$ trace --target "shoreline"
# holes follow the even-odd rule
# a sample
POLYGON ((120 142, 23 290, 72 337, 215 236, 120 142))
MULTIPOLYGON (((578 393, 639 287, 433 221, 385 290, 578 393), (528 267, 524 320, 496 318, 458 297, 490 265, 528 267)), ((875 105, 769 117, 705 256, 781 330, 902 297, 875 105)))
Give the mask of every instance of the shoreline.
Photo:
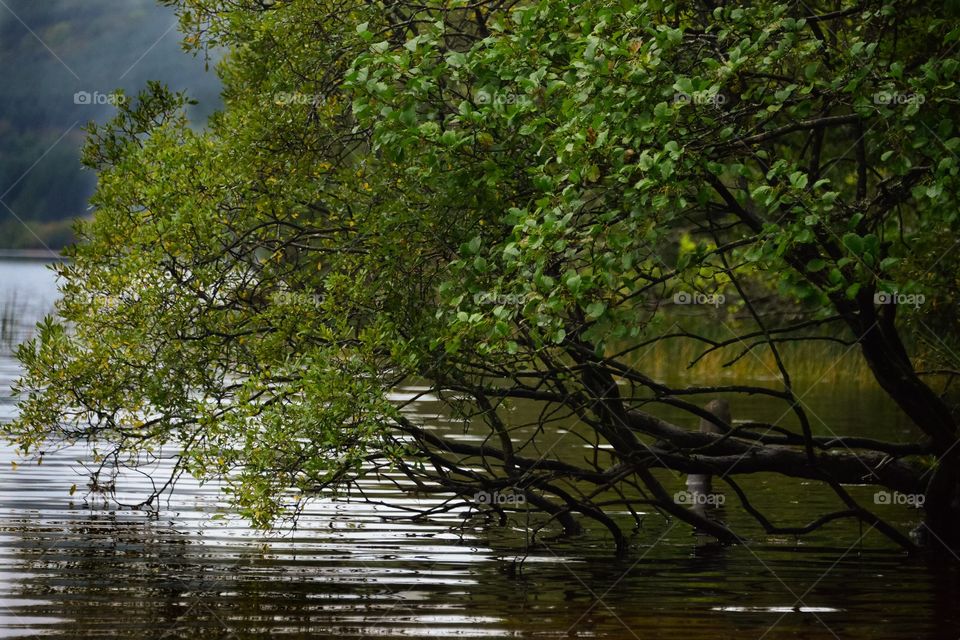
POLYGON ((49 262, 68 261, 69 258, 51 250, 45 249, 0 249, 0 260, 21 261, 44 261, 49 262))

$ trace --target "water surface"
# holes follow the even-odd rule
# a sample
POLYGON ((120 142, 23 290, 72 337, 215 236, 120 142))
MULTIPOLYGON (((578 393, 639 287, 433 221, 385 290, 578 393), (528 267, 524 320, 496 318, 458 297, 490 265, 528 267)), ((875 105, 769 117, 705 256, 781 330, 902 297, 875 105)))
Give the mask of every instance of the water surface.
MULTIPOLYGON (((43 463, 13 467, 16 457, 9 447, 0 447, 0 637, 130 638, 383 637, 517 637, 683 639, 729 638, 960 639, 960 563, 904 555, 854 523, 839 523, 804 541, 765 535, 731 504, 721 515, 752 536, 747 547, 720 547, 693 536, 686 526, 647 513, 629 559, 615 560, 604 532, 590 529, 579 539, 553 541, 543 548, 524 550, 521 512, 511 527, 486 530, 465 522, 458 511, 423 522, 396 521, 399 509, 340 499, 315 501, 296 528, 265 537, 236 519, 211 520, 222 508, 216 487, 184 482, 157 516, 120 509, 86 490, 81 472, 88 453, 80 448, 45 456, 43 463)), ((911 429, 876 390, 832 384, 813 388, 807 399, 821 427, 850 433, 876 429, 892 438, 909 438, 911 429)), ((16 297, 18 337, 23 338, 56 297, 52 276, 42 263, 0 262, 0 302, 16 297)), ((782 524, 802 524, 835 505, 830 496, 810 485, 759 475, 746 481, 758 505, 782 524)), ((0 350, 0 420, 9 421, 16 408, 7 396, 19 369, 8 348, 0 350)), ((395 508, 428 501, 371 479, 365 490, 395 508)), ((777 420, 781 408, 759 401, 738 409, 755 420, 777 420)), ((121 497, 145 493, 147 479, 129 477, 117 484, 121 497)), ((917 520, 916 511, 890 507, 883 515, 908 529, 917 520)), ((435 416, 440 408, 428 397, 411 409, 416 415, 435 416)), ((572 437, 559 443, 570 456, 583 455, 572 437)), ((663 479, 674 491, 683 488, 683 479, 664 474, 663 479)), ((852 493, 868 501, 872 489, 854 486, 852 493)))

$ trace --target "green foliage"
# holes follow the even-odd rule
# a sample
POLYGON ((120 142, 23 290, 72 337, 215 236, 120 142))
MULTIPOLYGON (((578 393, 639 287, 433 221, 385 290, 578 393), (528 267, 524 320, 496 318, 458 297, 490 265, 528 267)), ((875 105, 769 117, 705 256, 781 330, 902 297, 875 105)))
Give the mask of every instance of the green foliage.
MULTIPOLYGON (((134 458, 172 440, 181 448, 185 468, 202 478, 227 478, 237 504, 261 525, 277 516, 286 487, 308 492, 356 476, 364 458, 410 456, 393 428, 398 410, 389 393, 399 381, 416 376, 439 385, 567 363, 580 346, 602 358, 658 333, 674 292, 695 291, 738 297, 733 281, 768 301, 763 313, 788 309, 805 318, 873 310, 873 293, 891 288, 906 292, 931 283, 930 299, 954 300, 959 253, 944 253, 957 233, 957 59, 949 53, 960 31, 916 2, 870 2, 828 21, 809 21, 795 3, 729 3, 708 13, 664 3, 528 1, 501 12, 496 3, 428 2, 395 15, 371 4, 297 0, 265 2, 179 1, 188 46, 230 46, 221 70, 226 104, 205 133, 188 128, 183 98, 154 85, 91 137, 84 160, 99 171, 95 219, 82 225, 74 263, 63 266, 62 321, 49 321, 19 355, 28 369, 16 437, 28 452, 52 436, 74 441, 92 436, 134 458)), ((930 305, 903 313, 934 323, 942 307, 930 305)))

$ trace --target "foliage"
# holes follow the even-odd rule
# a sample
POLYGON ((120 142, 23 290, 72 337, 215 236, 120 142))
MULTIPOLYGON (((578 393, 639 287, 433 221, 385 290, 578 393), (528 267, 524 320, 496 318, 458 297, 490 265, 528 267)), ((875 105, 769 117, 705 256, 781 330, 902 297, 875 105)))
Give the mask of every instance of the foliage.
MULTIPOLYGON (((519 486, 532 504, 570 528, 572 511, 599 520, 623 543, 601 505, 645 502, 729 540, 737 536, 672 503, 650 468, 719 474, 751 452, 734 473, 769 471, 823 481, 846 506, 838 517, 859 517, 906 547, 911 543, 846 494, 841 484, 860 481, 939 495, 955 486, 953 409, 919 376, 911 356, 954 371, 957 220, 956 42, 960 28, 916 2, 703 4, 617 1, 435 2, 383 5, 302 0, 179 0, 187 46, 226 46, 224 108, 205 133, 187 127, 184 98, 153 85, 90 138, 84 160, 99 172, 95 219, 82 225, 74 263, 63 266, 62 320, 49 319, 19 355, 27 367, 17 437, 25 452, 55 440, 97 439, 107 461, 136 464, 175 441, 183 469, 203 478, 227 478, 237 505, 261 525, 282 514, 288 487, 307 495, 324 486, 344 486, 377 460, 467 498, 479 489, 519 486), (778 353, 778 340, 834 339, 857 345, 879 383, 918 426, 918 442, 905 445, 817 437, 778 353), (706 350, 772 349, 781 386, 668 386, 645 375, 639 352, 653 340, 686 339, 706 350), (737 392, 779 397, 800 425, 690 437, 643 411, 652 402, 708 417, 689 397, 737 392), (391 392, 410 380, 424 380, 491 442, 474 447, 450 441, 408 418, 391 392), (723 296, 740 315, 739 334, 720 340, 695 333, 673 302, 694 294, 723 296), (535 448, 543 432, 574 423, 615 450, 614 464, 562 460, 535 448), (508 400, 538 402, 544 408, 533 424, 514 424, 501 409, 508 400), (928 486, 913 455, 944 456, 928 486), (926 296, 924 305, 883 304, 883 293, 926 296), (918 328, 938 327, 938 348, 929 348, 918 328), (534 443, 518 434, 535 426, 534 443)), ((700 322, 720 323, 718 312, 697 306, 700 322)))

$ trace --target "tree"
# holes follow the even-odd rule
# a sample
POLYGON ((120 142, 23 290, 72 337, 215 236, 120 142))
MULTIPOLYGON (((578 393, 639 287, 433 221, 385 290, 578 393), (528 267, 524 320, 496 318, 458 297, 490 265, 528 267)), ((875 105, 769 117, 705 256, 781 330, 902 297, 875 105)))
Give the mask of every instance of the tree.
POLYGON ((187 46, 226 46, 225 107, 205 133, 186 127, 184 98, 153 84, 106 127, 92 129, 84 160, 99 172, 95 220, 81 225, 73 262, 63 266, 62 320, 48 319, 19 355, 26 367, 15 435, 25 453, 58 442, 95 439, 104 467, 141 464, 175 442, 178 472, 226 479, 236 505, 261 525, 287 512, 290 487, 304 498, 387 468, 398 469, 425 492, 453 493, 443 508, 465 502, 504 513, 481 497, 510 488, 550 520, 573 532, 585 516, 606 526, 621 551, 628 541, 608 511, 645 503, 731 543, 742 535, 675 502, 655 470, 719 475, 767 532, 808 533, 841 518, 860 519, 905 548, 915 542, 853 498, 844 485, 865 483, 925 496, 925 525, 933 544, 960 543, 960 450, 948 384, 957 373, 955 320, 957 203, 957 27, 918 2, 685 4, 617 2, 361 2, 180 0, 187 46), (923 434, 912 443, 816 434, 781 354, 789 342, 833 340, 856 347, 878 383, 923 434), (660 341, 688 341, 705 354, 771 352, 780 377, 779 385, 668 385, 645 373, 639 351, 660 341), (778 526, 753 506, 735 477, 762 471, 812 481, 835 491, 840 508, 802 526, 778 526), (419 380, 486 439, 465 444, 410 418, 390 392, 409 380, 419 380), (729 295, 747 317, 737 335, 723 340, 669 321, 676 305, 691 296, 729 295), (799 427, 751 423, 736 426, 701 406, 716 395, 762 394, 782 402, 799 427), (562 425, 613 456, 571 461, 540 445, 562 425), (667 406, 716 426, 699 433, 656 416, 647 406, 667 406), (519 402, 537 407, 532 421, 512 418, 506 408, 519 402), (937 327, 939 343, 924 341, 924 327, 937 327))

